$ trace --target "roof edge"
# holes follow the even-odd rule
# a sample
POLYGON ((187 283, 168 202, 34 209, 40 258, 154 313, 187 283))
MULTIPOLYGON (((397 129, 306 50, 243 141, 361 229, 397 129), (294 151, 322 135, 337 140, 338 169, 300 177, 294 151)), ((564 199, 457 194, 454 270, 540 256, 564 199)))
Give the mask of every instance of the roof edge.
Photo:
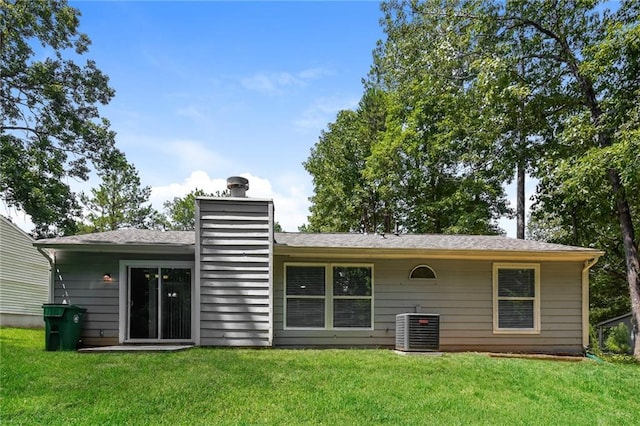
POLYGON ((195 244, 106 244, 102 243, 64 244, 38 244, 37 241, 33 245, 39 248, 44 248, 56 250, 92 252, 130 253, 176 254, 195 253, 195 244))
POLYGON ((413 248, 396 248, 390 249, 345 247, 335 248, 290 246, 282 244, 274 244, 274 254, 295 257, 331 257, 372 258, 385 258, 389 259, 406 258, 410 256, 418 258, 447 259, 492 260, 507 259, 523 261, 529 260, 534 261, 550 260, 573 261, 583 261, 600 258, 605 252, 593 249, 558 251, 524 251, 481 249, 435 249, 413 248))

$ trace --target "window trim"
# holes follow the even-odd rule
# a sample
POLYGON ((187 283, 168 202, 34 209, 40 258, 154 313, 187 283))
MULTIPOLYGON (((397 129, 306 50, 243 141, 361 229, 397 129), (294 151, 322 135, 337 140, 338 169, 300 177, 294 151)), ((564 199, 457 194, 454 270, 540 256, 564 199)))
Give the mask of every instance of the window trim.
POLYGON ((283 268, 283 328, 286 330, 325 330, 326 328, 328 311, 327 302, 327 269, 325 264, 313 263, 301 263, 285 262, 283 268), (315 295, 293 295, 289 296, 287 293, 287 266, 310 267, 325 267, 325 281, 324 294, 323 296, 315 295), (322 299, 325 303, 324 309, 325 321, 325 327, 287 327, 287 301, 289 298, 296 299, 322 299))
POLYGON ((422 281, 433 281, 437 280, 437 275, 434 269, 428 265, 424 264, 421 264, 416 266, 410 271, 408 278, 411 280, 422 281), (429 278, 413 277, 413 273, 417 270, 422 268, 426 268, 430 270, 432 272, 434 276, 433 278, 429 278))
POLYGON ((493 263, 493 270, 493 334, 540 334, 541 327, 540 302, 540 263, 493 263), (528 269, 534 271, 534 297, 513 297, 499 296, 498 279, 498 272, 502 269, 528 269), (533 300, 533 328, 499 328, 499 300, 533 300))
POLYGON ((374 266, 372 263, 354 263, 334 262, 330 263, 314 262, 285 262, 283 266, 283 330, 330 330, 345 331, 374 330, 375 319, 374 314, 374 295, 375 289, 374 266), (299 296, 287 294, 287 266, 294 266, 325 267, 325 296, 299 296), (366 267, 371 269, 371 279, 372 283, 370 296, 333 296, 333 267, 366 267), (287 326, 287 300, 290 298, 309 298, 318 299, 322 298, 325 302, 325 327, 291 327, 287 326), (333 327, 334 300, 357 300, 371 300, 371 323, 370 327, 333 327))

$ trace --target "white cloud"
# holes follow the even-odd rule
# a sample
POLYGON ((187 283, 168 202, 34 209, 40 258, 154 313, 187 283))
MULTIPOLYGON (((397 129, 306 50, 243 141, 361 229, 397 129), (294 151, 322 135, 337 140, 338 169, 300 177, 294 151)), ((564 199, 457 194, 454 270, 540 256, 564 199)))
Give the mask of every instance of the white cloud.
POLYGON ((188 170, 208 169, 208 170, 224 168, 231 162, 222 156, 208 148, 203 142, 192 140, 185 140, 174 140, 166 143, 160 144, 159 148, 166 154, 169 162, 173 164, 178 163, 178 167, 188 170))
MULTIPOLYGON (((249 173, 243 173, 239 175, 248 178, 249 184, 248 197, 270 199, 274 200, 275 212, 275 219, 282 226, 285 231, 293 232, 297 231, 298 227, 306 222, 309 206, 308 197, 305 193, 304 182, 300 179, 289 176, 285 178, 277 178, 277 182, 285 182, 289 183, 276 190, 273 189, 272 183, 269 179, 256 176, 249 173)), ((197 188, 209 193, 223 192, 226 188, 226 178, 211 178, 206 171, 194 171, 180 183, 174 183, 167 185, 153 187, 150 199, 155 208, 162 211, 164 202, 175 197, 182 197, 197 188)))
POLYGON ((241 79, 241 84, 247 89, 262 93, 271 94, 279 93, 283 89, 286 87, 295 86, 300 87, 305 85, 304 80, 300 79, 289 73, 284 72, 282 73, 258 73, 246 78, 241 79))
POLYGON ((208 115, 199 110, 197 107, 192 105, 187 107, 179 108, 175 111, 178 116, 186 117, 198 122, 204 122, 209 123, 210 121, 208 115))
MULTIPOLYGON (((126 153, 128 161, 134 165, 139 172, 143 185, 154 185, 175 181, 193 170, 224 170, 234 166, 235 162, 212 149, 213 146, 218 145, 223 148, 222 144, 215 144, 214 136, 210 135, 208 139, 194 139, 174 137, 170 135, 151 135, 140 132, 130 132, 124 131, 117 134, 117 145, 126 153)), ((197 111, 187 110, 197 115, 197 111)))
POLYGON ((280 94, 285 88, 292 87, 305 87, 310 81, 331 73, 321 68, 311 68, 297 73, 281 72, 260 72, 256 73, 251 76, 243 78, 240 81, 244 88, 266 94, 280 94))
POLYGON ((324 68, 309 68, 311 69, 304 70, 298 73, 299 77, 305 80, 309 80, 316 79, 326 76, 332 75, 332 72, 324 68))
POLYGON ((311 106, 302 112, 301 117, 294 121, 294 125, 300 129, 318 132, 326 127, 328 123, 334 121, 338 112, 347 109, 356 109, 360 98, 354 97, 324 97, 315 100, 311 106))

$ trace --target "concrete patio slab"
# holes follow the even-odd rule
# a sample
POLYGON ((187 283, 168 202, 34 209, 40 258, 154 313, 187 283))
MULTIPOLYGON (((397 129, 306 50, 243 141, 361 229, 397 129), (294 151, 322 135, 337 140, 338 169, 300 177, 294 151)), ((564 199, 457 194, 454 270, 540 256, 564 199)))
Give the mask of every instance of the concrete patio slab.
POLYGON ((78 352, 89 353, 120 352, 174 352, 189 349, 195 347, 192 345, 119 345, 115 346, 91 347, 78 349, 78 352))

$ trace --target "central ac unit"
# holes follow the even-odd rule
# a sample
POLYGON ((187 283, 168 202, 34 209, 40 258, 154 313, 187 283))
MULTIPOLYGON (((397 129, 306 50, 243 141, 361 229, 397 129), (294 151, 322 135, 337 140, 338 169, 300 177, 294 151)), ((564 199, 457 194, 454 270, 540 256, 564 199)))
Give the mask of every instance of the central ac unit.
POLYGON ((439 350, 439 332, 440 314, 435 314, 413 313, 396 314, 396 350, 405 351, 435 351, 439 350))

